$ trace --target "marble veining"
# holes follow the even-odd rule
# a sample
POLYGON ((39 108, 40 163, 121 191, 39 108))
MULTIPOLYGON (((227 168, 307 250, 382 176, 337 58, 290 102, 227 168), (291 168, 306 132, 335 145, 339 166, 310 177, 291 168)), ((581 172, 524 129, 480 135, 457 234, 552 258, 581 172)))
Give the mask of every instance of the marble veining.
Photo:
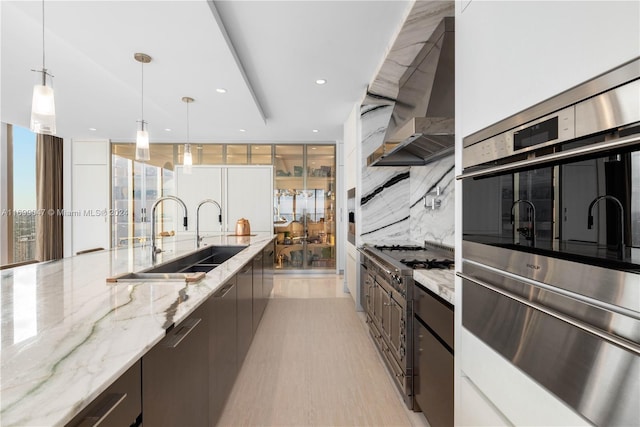
POLYGON ((413 272, 414 281, 419 285, 431 291, 453 305, 455 305, 455 292, 454 283, 455 275, 454 270, 440 269, 415 269, 413 272))
POLYGON ((409 194, 410 188, 408 167, 367 167, 367 156, 383 143, 384 135, 392 110, 391 106, 363 106, 361 110, 361 126, 363 139, 361 180, 362 184, 361 190, 360 211, 362 225, 360 231, 361 242, 371 244, 381 244, 390 239, 397 241, 407 241, 409 237, 409 194))
MULTIPOLYGON (((46 263, 34 264, 2 271, 0 277, 2 326, 0 341, 1 370, 0 383, 0 417, 3 426, 35 426, 64 425, 165 336, 165 329, 172 324, 181 322, 260 251, 274 236, 269 233, 258 233, 255 237, 232 237, 221 235, 204 238, 207 245, 248 245, 245 249, 209 273, 200 282, 186 285, 182 282, 151 282, 108 285, 105 278, 133 271, 139 271, 152 266, 149 247, 125 248, 91 253, 46 263)), ((157 264, 195 251, 194 238, 164 242, 157 264)))
POLYGON ((363 105, 361 108, 361 123, 362 151, 362 164, 364 169, 367 169, 367 157, 373 153, 376 149, 382 145, 387 127, 392 114, 393 106, 389 105, 379 106, 381 105, 363 105))
POLYGON ((454 205, 455 200, 454 193, 455 172, 454 167, 455 160, 453 154, 424 166, 411 167, 410 186, 410 235, 412 241, 422 242, 426 240, 443 244, 451 247, 455 246, 454 205), (433 197, 440 200, 440 207, 434 210, 429 207, 425 208, 423 199, 426 195, 428 203, 433 197), (434 191, 436 187, 440 187, 442 195, 438 196, 429 193, 434 191))

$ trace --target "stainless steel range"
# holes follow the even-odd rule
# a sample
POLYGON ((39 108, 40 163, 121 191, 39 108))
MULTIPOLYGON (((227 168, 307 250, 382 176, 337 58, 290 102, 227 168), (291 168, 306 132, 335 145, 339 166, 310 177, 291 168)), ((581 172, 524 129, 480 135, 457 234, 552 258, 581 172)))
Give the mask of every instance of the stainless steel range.
POLYGON ((440 247, 426 243, 425 247, 412 245, 374 246, 365 244, 360 250, 362 254, 361 293, 370 333, 387 366, 395 380, 396 385, 401 392, 408 408, 413 409, 413 350, 412 346, 413 326, 413 268, 453 268, 453 254, 440 247))

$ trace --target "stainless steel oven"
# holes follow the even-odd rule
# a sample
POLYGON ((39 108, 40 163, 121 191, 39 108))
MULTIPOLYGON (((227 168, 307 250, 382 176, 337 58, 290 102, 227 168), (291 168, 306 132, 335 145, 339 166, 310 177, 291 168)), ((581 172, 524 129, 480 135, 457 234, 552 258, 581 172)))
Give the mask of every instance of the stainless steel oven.
POLYGON ((463 326, 595 425, 634 425, 640 418, 640 286, 640 59, 636 59, 465 138, 463 152, 462 196, 463 206, 463 254, 462 276, 463 326))

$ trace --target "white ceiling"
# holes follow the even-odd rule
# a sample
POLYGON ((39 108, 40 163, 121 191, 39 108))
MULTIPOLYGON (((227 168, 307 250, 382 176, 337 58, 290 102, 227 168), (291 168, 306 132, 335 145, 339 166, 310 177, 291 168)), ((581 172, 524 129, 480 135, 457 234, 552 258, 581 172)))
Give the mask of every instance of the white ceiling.
MULTIPOLYGON (((117 141, 133 141, 141 110, 141 65, 133 59, 134 52, 142 52, 152 56, 152 62, 144 65, 144 119, 149 122, 150 142, 184 142, 186 138, 186 105, 180 100, 184 95, 196 98, 190 109, 190 142, 260 141, 271 142, 333 141, 342 139, 342 126, 354 104, 362 100, 367 86, 374 79, 413 2, 400 0, 312 1, 215 1, 213 10, 206 0, 174 1, 64 1, 46 0, 45 5, 46 66, 54 75, 58 135, 65 138, 88 139, 108 138, 117 141), (321 77, 329 82, 321 87, 314 82, 321 77), (219 86, 228 90, 225 94, 216 93, 219 86)), ((1 121, 28 127, 32 87, 39 75, 29 70, 42 68, 41 1, 1 1, 1 121)))

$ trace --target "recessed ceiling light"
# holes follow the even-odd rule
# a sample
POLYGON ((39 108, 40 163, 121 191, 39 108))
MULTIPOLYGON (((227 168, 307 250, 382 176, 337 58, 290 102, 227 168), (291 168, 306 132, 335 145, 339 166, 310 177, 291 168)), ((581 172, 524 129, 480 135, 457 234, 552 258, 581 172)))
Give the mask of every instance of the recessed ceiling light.
POLYGON ((239 129, 239 132, 246 132, 246 130, 244 129, 239 129))
POLYGON ((169 128, 167 128, 163 129, 167 132, 171 132, 173 130, 169 128))
POLYGON ((222 88, 218 88, 217 87, 216 92, 221 93, 226 93, 227 91, 226 89, 222 88))
POLYGON ((311 147, 312 150, 316 150, 318 148, 316 147, 311 147))
POLYGON ((317 133, 320 131, 317 129, 313 129, 312 131, 313 133, 317 133))
POLYGON ((98 129, 91 127, 88 129, 91 131, 95 131, 98 129))
POLYGON ((327 83, 327 80, 325 79, 317 79, 316 82, 316 84, 321 85, 323 85, 327 83))

